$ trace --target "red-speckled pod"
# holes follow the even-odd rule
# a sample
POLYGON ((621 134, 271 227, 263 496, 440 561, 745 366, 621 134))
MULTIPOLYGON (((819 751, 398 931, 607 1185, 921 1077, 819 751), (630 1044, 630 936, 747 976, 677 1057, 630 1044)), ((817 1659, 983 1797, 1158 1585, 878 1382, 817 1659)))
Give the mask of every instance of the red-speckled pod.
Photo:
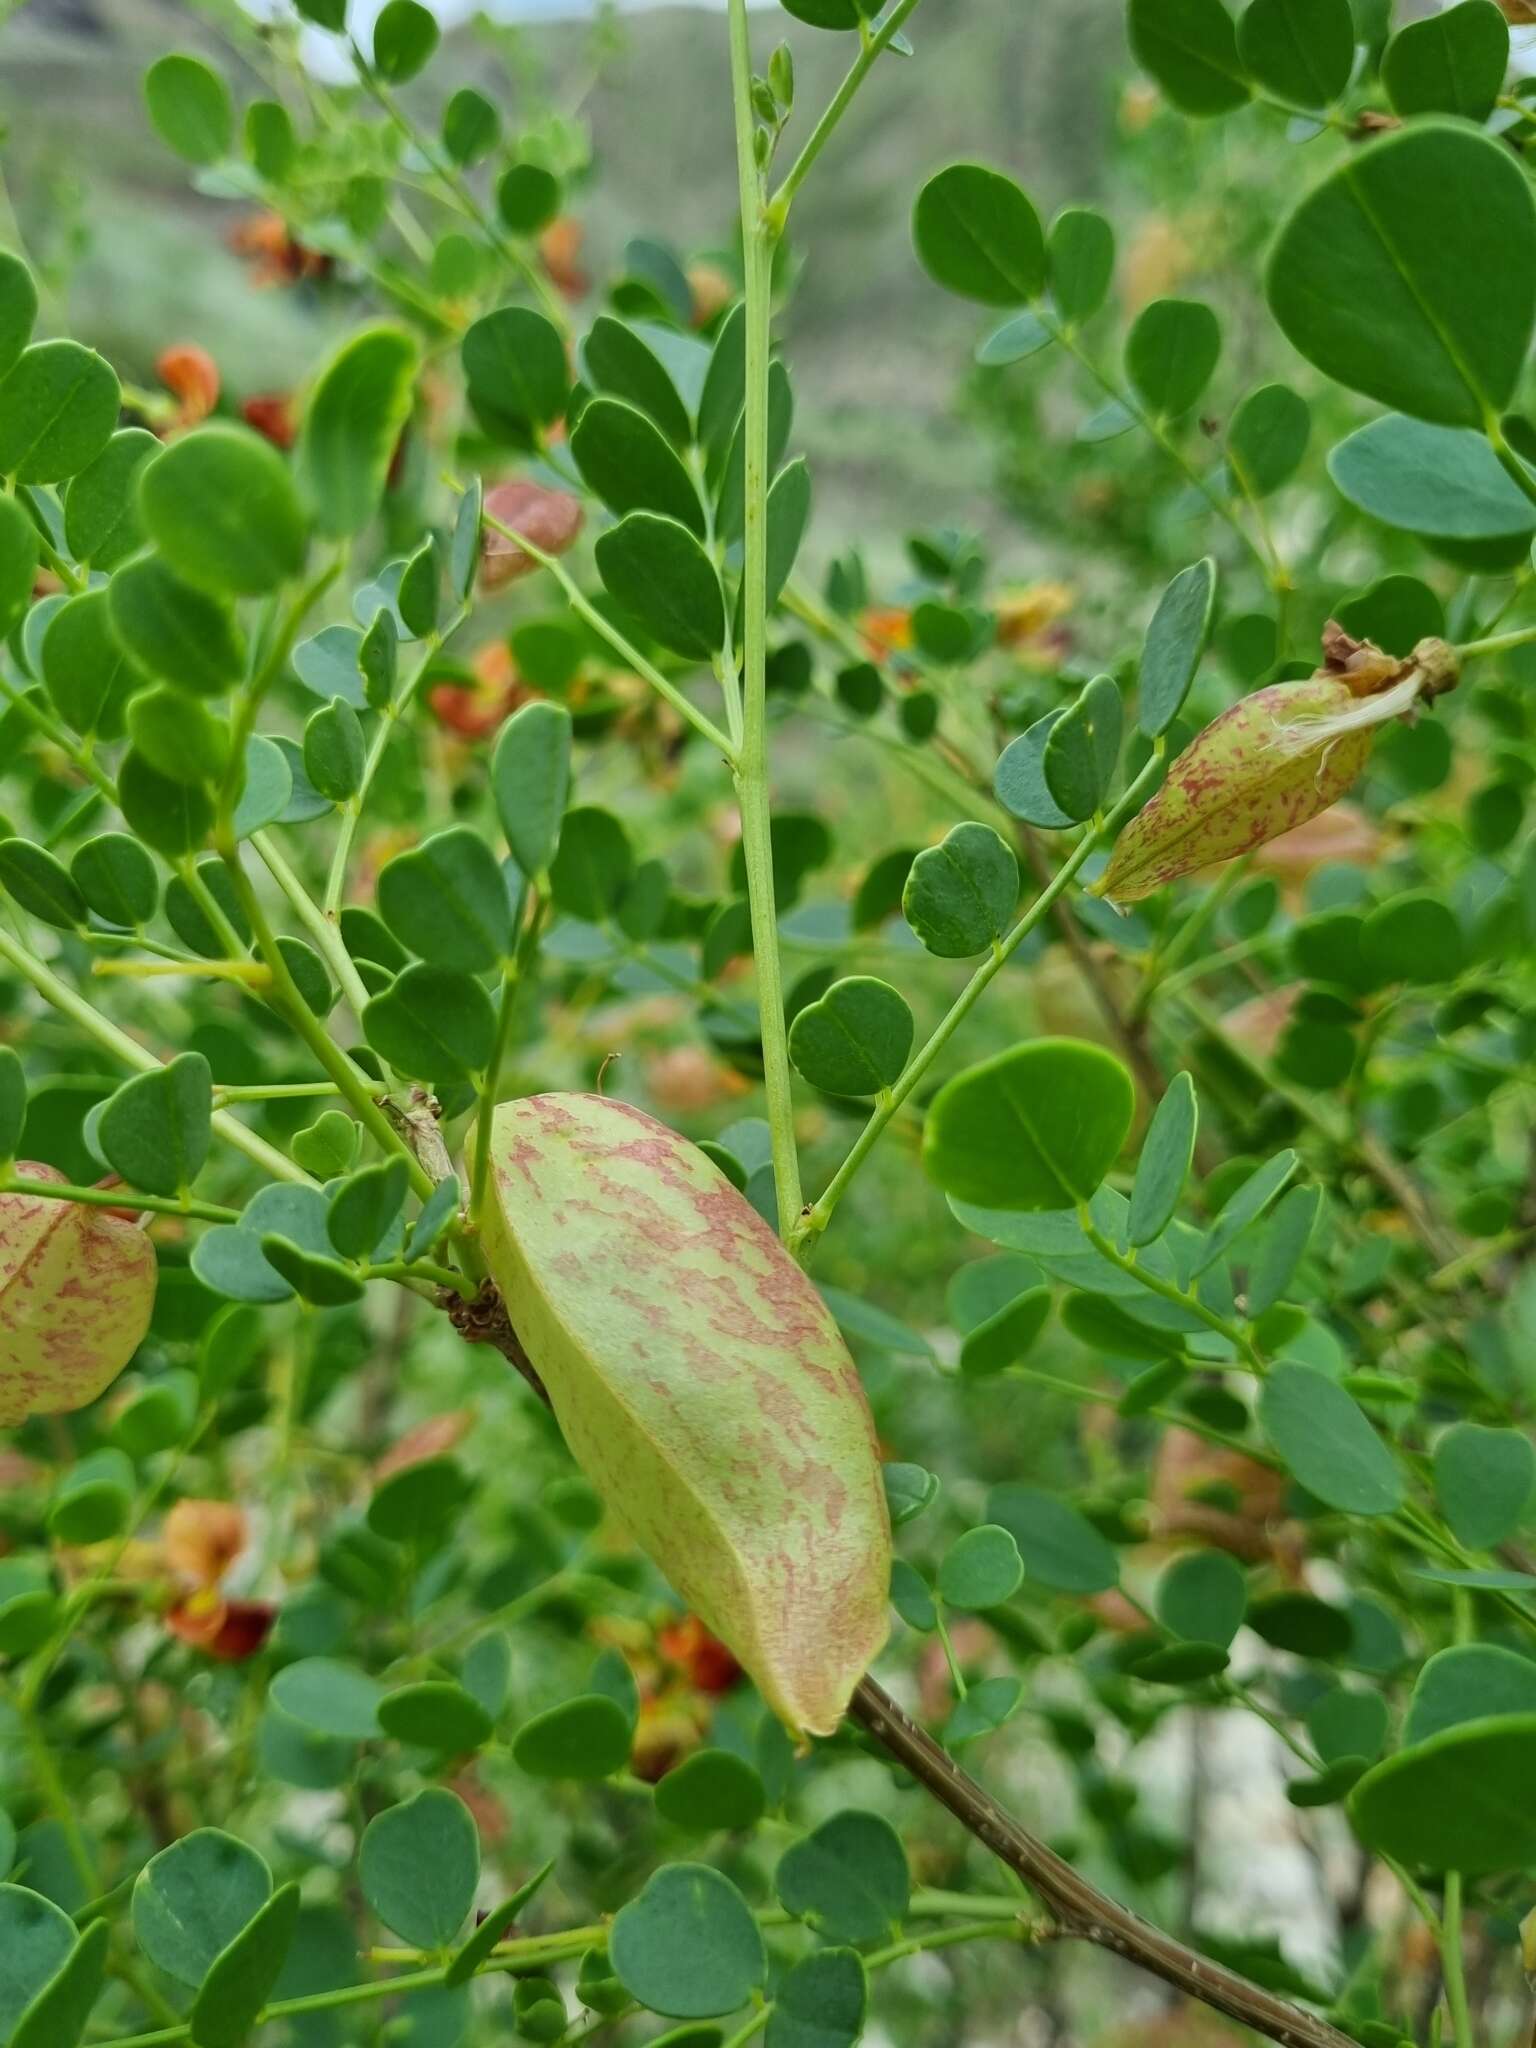
MULTIPOLYGON (((155 1295, 156 1261, 152 1245, 137 1224, 107 1209, 13 1191, 0 1194, 0 1426, 15 1426, 31 1416, 75 1411, 91 1403, 122 1371, 147 1332, 155 1295)), ((39 1181, 63 1182, 65 1176, 43 1163, 18 1162, 15 1173, 39 1181)))
POLYGON ((770 1229, 705 1154, 641 1111, 594 1095, 551 1093, 501 1105, 494 1117, 485 1253, 513 1324, 582 1469, 683 1599, 737 1656, 773 1709, 795 1733, 830 1734, 886 1635, 891 1536, 874 1429, 854 1365, 826 1305, 770 1229))

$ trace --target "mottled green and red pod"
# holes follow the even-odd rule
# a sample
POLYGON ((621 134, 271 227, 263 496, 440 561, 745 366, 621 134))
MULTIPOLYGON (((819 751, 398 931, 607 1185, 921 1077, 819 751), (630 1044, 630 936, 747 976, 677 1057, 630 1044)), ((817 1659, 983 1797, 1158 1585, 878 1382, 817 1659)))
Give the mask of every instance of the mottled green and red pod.
MULTIPOLYGON (((0 1426, 16 1426, 31 1416, 72 1412, 94 1401, 126 1366, 148 1329, 155 1294, 157 1258, 147 1236, 133 1221, 108 1209, 17 1191, 0 1194, 0 1426)), ((19 1176, 43 1182, 62 1182, 66 1177, 48 1165, 20 1161, 14 1170, 19 1176)))
POLYGON ((611 1509, 688 1605, 733 1652, 773 1709, 795 1733, 830 1734, 886 1635, 891 1536, 875 1433, 857 1372, 825 1303, 756 1211, 702 1152, 638 1109, 593 1095, 547 1094, 501 1105, 494 1116, 484 1250, 511 1322, 546 1390, 573 1454, 611 1509))
POLYGON ((1119 836, 1104 874, 1090 892, 1122 905, 1143 898, 1167 883, 1250 852, 1322 813, 1346 793, 1365 766, 1377 728, 1456 686, 1455 651, 1438 639, 1423 639, 1404 661, 1348 634, 1331 620, 1323 633, 1325 666, 1304 680, 1267 686, 1244 698, 1205 727, 1176 758, 1162 787, 1119 836))

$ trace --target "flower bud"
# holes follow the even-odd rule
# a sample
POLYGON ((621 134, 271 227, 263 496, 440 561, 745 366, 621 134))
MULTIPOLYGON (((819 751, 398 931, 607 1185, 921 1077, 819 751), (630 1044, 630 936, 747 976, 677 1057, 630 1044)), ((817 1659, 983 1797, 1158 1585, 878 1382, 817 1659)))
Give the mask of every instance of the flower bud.
MULTIPOLYGON (((17 1190, 0 1194, 0 1426, 16 1426, 31 1416, 72 1412, 94 1401, 126 1366, 147 1331, 155 1295, 156 1261, 153 1246, 133 1221, 106 1209, 17 1190)), ((62 1182, 65 1177, 50 1165, 18 1161, 16 1174, 40 1182, 62 1182)))
POLYGON ((795 1733, 831 1734, 887 1632, 890 1532, 877 1444, 857 1372, 823 1299, 757 1212, 703 1153, 636 1108, 589 1094, 548 1094, 502 1104, 490 1128, 491 1192, 483 1248, 507 1313, 583 1472, 686 1604, 743 1665, 770 1706, 795 1733))

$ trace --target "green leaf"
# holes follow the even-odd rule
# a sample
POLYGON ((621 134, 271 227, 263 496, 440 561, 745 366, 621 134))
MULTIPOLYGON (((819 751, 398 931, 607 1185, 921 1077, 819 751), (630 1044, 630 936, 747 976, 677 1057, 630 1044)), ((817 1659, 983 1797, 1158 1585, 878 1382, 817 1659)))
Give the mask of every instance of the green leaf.
POLYGON ((395 1740, 441 1756, 462 1756, 479 1749, 495 1730, 492 1717, 464 1687, 449 1681, 424 1681, 399 1688, 385 1696, 379 1707, 379 1720, 385 1734, 395 1740))
POLYGON ((680 1863, 663 1866, 615 1916, 609 1937, 609 1959, 614 1972, 634 2000, 655 2013, 682 2019, 706 2018, 737 2011, 764 1982, 767 1965, 760 1932, 744 1897, 728 1879, 708 1866, 680 1863))
POLYGON ((1349 84, 1355 58, 1356 30, 1350 0, 1249 0, 1237 22, 1237 48, 1244 67, 1267 92, 1302 109, 1324 108, 1337 100, 1349 84))
POLYGON ((1158 1618, 1168 1632, 1186 1642, 1228 1648, 1242 1623, 1247 1607, 1247 1579, 1237 1561, 1221 1551, 1205 1550, 1186 1553, 1167 1567, 1158 1582, 1156 1600, 1158 1618))
POLYGON ((228 764, 230 733, 228 723, 201 703, 169 685, 159 685, 130 699, 127 714, 128 737, 136 753, 159 774, 178 784, 218 786, 228 764))
POLYGON ((1007 1530, 993 1523, 968 1530, 949 1548, 940 1564, 937 1581, 938 1594, 950 1607, 979 1612, 1005 1603, 1018 1589, 1024 1578, 1024 1566, 1015 1540, 1007 1530))
POLYGON ((597 806, 580 806, 566 812, 557 851, 548 873, 554 904, 569 915, 595 923, 614 912, 633 873, 633 852, 623 824, 613 813, 597 806))
POLYGON ((111 1927, 106 1919, 95 1920, 86 1928, 56 1975, 31 1999, 9 2037, 9 2048, 76 2048, 84 2034, 105 1977, 111 1927))
POLYGON ((399 1156, 364 1168, 347 1178, 330 1196, 326 1225, 332 1246, 344 1258, 368 1259, 383 1242, 401 1213, 408 1188, 409 1172, 406 1160, 399 1156))
POLYGON ((1466 1642, 1431 1655, 1418 1674, 1403 1725, 1402 1745, 1412 1747, 1458 1725, 1495 1716, 1536 1713, 1536 1666, 1522 1654, 1494 1644, 1466 1642))
MULTIPOLYGON (((20 1056, 11 1046, 0 1047, 0 1164, 7 1167, 16 1157, 21 1140, 27 1109, 27 1083, 20 1056)), ((4 1859, 0 1856, 0 1876, 5 1871, 4 1859)))
POLYGON ((101 455, 113 437, 122 398, 117 377, 105 359, 72 340, 43 341, 26 348, 0 382, 0 472, 23 484, 52 483, 76 476, 101 455))
POLYGON ((829 1940, 856 1943, 885 1941, 897 1930, 910 1905, 910 1877, 905 1850, 890 1822, 872 1813, 849 1808, 834 1815, 787 1849, 777 1865, 773 1884, 781 1906, 829 1940))
POLYGON ((1263 1383, 1258 1413, 1267 1437, 1296 1479, 1323 1504, 1347 1513, 1372 1516, 1394 1512, 1402 1502, 1405 1487, 1394 1456, 1352 1397, 1323 1373, 1310 1366, 1282 1360, 1263 1383))
POLYGON ((70 481, 64 497, 65 543, 77 562, 105 571, 113 568, 136 549, 142 536, 138 517, 137 478, 139 467, 162 447, 156 436, 141 428, 125 428, 112 434, 105 448, 70 481))
POLYGON ((383 1687, 357 1667, 328 1657, 307 1657, 285 1667, 271 1680, 269 1698, 286 1716, 314 1734, 355 1742, 375 1740, 379 1734, 378 1708, 383 1695, 383 1687))
POLYGON ((1019 1293, 966 1331, 962 1339, 959 1360, 960 1371, 967 1376, 983 1376, 1001 1372, 1020 1361, 1032 1347, 1048 1319, 1053 1300, 1050 1288, 1036 1285, 1019 1293))
POLYGON ((1168 298, 1151 301, 1137 317, 1127 338, 1125 359, 1128 381, 1149 412, 1162 419, 1180 417, 1196 403, 1212 377, 1220 354, 1221 332, 1215 312, 1202 302, 1168 298))
POLYGON ((559 179, 544 166, 530 162, 513 163, 502 173, 496 188, 497 210, 502 223, 512 235, 534 237, 555 218, 561 208, 562 192, 559 179))
POLYGON ((975 362, 984 367, 1003 367, 1032 356, 1055 341, 1055 333, 1036 313, 1027 311, 1009 318, 978 344, 975 353, 975 362))
POLYGON ((1315 1701, 1306 1714, 1307 1727, 1315 1749, 1326 1766, 1351 1758, 1373 1761, 1383 1748, 1389 1724, 1389 1710, 1382 1694, 1338 1686, 1315 1701))
POLYGON ((769 492, 767 504, 767 528, 766 603, 770 609, 775 606, 791 574, 809 521, 812 495, 808 468, 803 458, 796 458, 776 475, 769 492))
POLYGON ((903 891, 902 906, 906 920, 927 950, 943 958, 965 958, 998 943, 1008 928, 1017 903, 1019 882, 1017 860, 1012 850, 993 828, 970 820, 953 828, 939 846, 926 849, 913 860, 903 891))
POLYGON ((572 724, 571 715, 564 707, 542 699, 522 706, 505 724, 497 743, 492 765, 492 785, 498 815, 514 860, 525 875, 535 878, 546 873, 556 849, 570 791, 572 724))
POLYGON ((205 1827, 185 1836, 157 1854, 140 1871, 132 1892, 132 1916, 135 1939, 150 1961, 180 1983, 195 1988, 204 1982, 217 1959, 262 1910, 272 1892, 271 1874, 261 1856, 224 1830, 205 1827))
POLYGON ((1000 802, 1013 815, 1042 829, 1058 829, 1073 822, 1052 797, 1044 776, 1044 757, 1052 732, 1065 714, 1063 709, 1052 710, 1009 744, 998 761, 994 777, 994 790, 1000 802))
POLYGON ((676 446, 686 449, 693 436, 688 411, 667 368, 645 339, 633 327, 605 313, 597 319, 581 346, 581 364, 586 381, 596 390, 625 400, 645 413, 676 446))
POLYGON ((214 1961, 191 2008, 190 2031, 194 2048, 243 2048, 276 1986, 297 1930, 301 1899, 297 1882, 282 1885, 214 1961))
POLYGON ((925 1127, 923 1158, 927 1172, 947 1194, 966 1201, 1013 1210, 1058 1210, 1089 1198, 1097 1189, 1125 1145, 1134 1112, 1134 1089, 1125 1067, 1098 1046, 1063 1038, 1044 1038, 1008 1050, 950 1079, 933 1101, 925 1127))
MULTIPOLYGON (((1439 426, 1390 413, 1351 434, 1328 454, 1328 471, 1337 488, 1356 508, 1398 530, 1451 540, 1471 541, 1530 535, 1536 526, 1536 505, 1505 472, 1484 436, 1472 430, 1439 426)), ((1399 648, 1396 641, 1384 643, 1406 654, 1413 642, 1399 648)))
POLYGON ((756 1769, 732 1753, 721 1749, 700 1749, 664 1775, 655 1789, 656 1811, 672 1824, 691 1832, 740 1831, 755 1827, 767 1807, 762 1781, 756 1769))
POLYGON ((355 1161, 361 1134, 358 1124, 344 1111, 329 1110, 322 1113, 315 1123, 295 1135, 290 1146, 295 1161, 307 1171, 322 1180, 348 1172, 355 1161))
POLYGON ((500 114, 493 102, 473 87, 465 86, 454 92, 444 109, 441 132, 444 149, 452 161, 461 166, 472 165, 490 154, 497 145, 501 130, 500 114))
POLYGON ((960 296, 995 306, 1016 306, 1037 298, 1045 287, 1047 265, 1045 239, 1038 213, 1022 189, 1005 174, 975 163, 958 163, 940 172, 921 189, 914 210, 913 237, 919 259, 933 281, 960 296))
MULTIPOLYGON (((5 1883, 0 1886, 0 2037, 10 2043, 20 2020, 68 1966, 76 1947, 76 1929, 70 1918, 50 1899, 31 1889, 5 1883)), ((40 2040, 35 2048, 45 2048, 40 2040)))
POLYGON ((1428 890, 1404 892, 1373 910, 1366 920, 1360 938, 1362 957, 1380 982, 1434 983, 1454 979, 1465 966, 1466 952, 1461 923, 1447 902, 1428 890))
POLYGON ((148 673, 198 695, 220 695, 237 686, 245 672, 245 642, 229 605, 185 583, 157 556, 139 557, 115 571, 107 588, 110 628, 133 663, 148 673))
POLYGON ((553 1871, 554 1863, 551 1859, 497 1907, 490 1912, 457 1952, 444 1977, 444 1985, 449 1988, 466 1983, 489 1957, 498 1943, 506 1937, 524 1909, 536 1895, 553 1871))
MULTIPOLYGON (((1228 466, 1245 494, 1258 500, 1289 482, 1304 457, 1311 433, 1311 411, 1306 401, 1288 385, 1270 382, 1248 393, 1235 410, 1228 428, 1226 448, 1228 466)), ((1348 0, 1339 1, 1347 9, 1348 0)))
POLYGON ((1433 1469, 1436 1494, 1454 1535, 1469 1550, 1488 1551, 1514 1534, 1523 1521, 1536 1483, 1536 1450, 1522 1431, 1461 1422, 1447 1431, 1435 1445, 1433 1469))
POLYGON ((360 532, 377 511, 391 461, 411 411, 420 357, 414 339, 401 327, 381 323, 351 335, 322 368, 311 393, 295 455, 295 473, 301 493, 313 509, 320 532, 331 538, 349 538, 360 532))
POLYGON ((1161 1236, 1174 1214, 1193 1160, 1199 1113, 1193 1078, 1185 1070, 1174 1075, 1148 1127, 1134 1181, 1127 1223, 1127 1239, 1132 1246, 1144 1246, 1161 1236))
POLYGON ((446 1788, 430 1787, 374 1818, 365 1829, 359 1854, 359 1880, 366 1903, 381 1921, 405 1942, 433 1951, 445 1949, 454 1939, 473 1904, 481 1867, 480 1843, 474 1819, 464 1802, 446 1788))
POLYGON ((937 1476, 917 1464, 897 1462, 883 1465, 883 1479, 893 1529, 917 1517, 937 1496, 940 1484, 937 1476))
POLYGON ((1094 1526, 1071 1503, 1031 1487, 1010 1483, 993 1487, 986 1500, 987 1518, 1008 1530, 1015 1540, 1030 1582, 1067 1593, 1088 1594, 1107 1590, 1119 1584, 1119 1567, 1115 1551, 1094 1526))
POLYGON ((144 93, 150 120, 163 141, 183 159, 205 166, 228 154, 233 144, 234 116, 229 88, 221 75, 196 56, 174 53, 158 59, 144 76, 144 93))
POLYGON ((246 153, 260 176, 271 183, 282 183, 292 171, 299 149, 297 131, 286 107, 276 100, 254 100, 246 106, 243 128, 246 153))
POLYGON ((1128 24, 1132 52, 1174 106, 1191 116, 1204 117, 1226 113, 1246 102, 1250 94, 1238 55, 1234 22, 1222 0, 1130 0, 1128 24))
POLYGON ((462 1467, 449 1456, 421 1459, 380 1481, 368 1506, 367 1524, 377 1534, 395 1543, 420 1548, 430 1547, 446 1533, 472 1492, 462 1467))
POLYGON ((144 529, 170 568, 188 583, 218 595, 263 595, 301 572, 306 554, 305 522, 288 465, 269 441, 245 429, 215 423, 179 437, 144 466, 139 476, 139 502, 144 529))
POLYGON ((463 1081, 485 1069, 492 1055, 496 1014, 490 997, 480 983, 461 971, 422 964, 408 967, 389 988, 366 1005, 361 1021, 368 1044, 401 1073, 413 1079, 441 1082, 463 1081))
POLYGON ((764 2038, 765 2048, 854 2048, 863 2031, 867 2001, 867 1983, 864 1961, 854 1949, 830 1947, 815 1951, 793 1964, 780 1983, 771 2007, 764 2038))
POLYGON ((1536 311, 1536 205, 1523 174, 1503 146, 1461 124, 1427 118, 1354 152, 1299 204, 1282 229, 1269 260, 1266 287, 1272 314, 1298 351, 1335 381, 1419 419, 1476 428, 1508 406, 1529 350, 1536 311))
POLYGON ((37 529, 19 501, 8 496, 0 499, 0 635, 8 635, 22 620, 30 603, 38 565, 40 545, 37 529))
POLYGON ((1279 1200, 1263 1234, 1253 1248, 1249 1260, 1246 1293, 1248 1314, 1254 1318, 1263 1314, 1284 1296, 1308 1247, 1321 1208, 1322 1190, 1317 1186, 1292 1187, 1279 1200))
POLYGON ((1041 758, 1041 772, 1051 800, 1074 823, 1092 816, 1100 807, 1117 763, 1124 716, 1119 689, 1112 676, 1102 675, 1091 680, 1051 727, 1041 758))
POLYGON ((644 511, 632 513, 597 540, 594 552, 598 570, 608 591, 663 647, 684 658, 705 662, 721 651, 725 632, 724 609, 717 572, 695 535, 675 519, 644 511))
POLYGON ((85 924, 86 904, 70 875, 54 855, 29 840, 13 837, 0 840, 0 887, 24 913, 60 930, 73 930, 85 924))
POLYGON ((403 1255, 409 1259, 424 1257, 430 1252, 457 1209, 460 1191, 457 1177, 450 1174, 438 1183, 421 1209, 406 1239, 403 1255))
POLYGON ((7 372, 24 349, 32 333, 38 309, 37 287, 27 264, 13 252, 0 249, 0 376, 7 372))
POLYGON ((1070 326, 1081 326, 1102 308, 1112 282, 1115 254, 1113 229, 1103 215, 1086 207, 1066 207, 1056 217, 1050 229, 1048 248, 1051 294, 1060 317, 1070 326))
POLYGON ((630 1719, 612 1698, 594 1692, 569 1699, 525 1722, 511 1745, 514 1761, 532 1777, 551 1779, 586 1780, 607 1777, 627 1766, 633 1741, 630 1719))
POLYGON ((1536 1859, 1536 1812, 1526 1793, 1536 1767, 1536 1713, 1476 1719, 1447 1730, 1376 1765, 1356 1784, 1347 1805, 1356 1833, 1370 1847, 1412 1867, 1459 1871, 1468 1876, 1519 1871, 1536 1859))
POLYGON ((890 1584, 890 1602, 902 1620, 910 1627, 921 1633, 932 1632, 937 1626, 938 1612, 932 1593, 920 1574, 904 1560, 897 1558, 892 1562, 890 1584))
POLYGON ((1197 1276, 1215 1264, 1280 1193, 1297 1170, 1300 1161, 1294 1151, 1287 1148, 1262 1164, 1238 1186, 1225 1202, 1195 1255, 1191 1267, 1192 1276, 1197 1276))
POLYGON ((1182 707, 1208 643, 1214 613, 1217 579, 1216 563, 1209 556, 1178 573, 1160 598, 1143 645, 1138 677, 1140 729, 1151 738, 1166 733, 1182 707))
POLYGON ((367 746, 358 717, 342 696, 336 696, 309 716, 303 730, 303 769, 313 789, 332 803, 345 803, 360 790, 367 763, 367 746))
POLYGON ((531 446, 538 431, 562 416, 570 385, 565 348, 558 329, 544 316, 525 307, 504 307, 475 321, 463 336, 462 357, 470 405, 485 432, 519 447, 531 446))
POLYGON ((1381 79, 1394 110, 1403 115, 1445 114, 1461 116, 1481 125, 1496 105, 1510 61, 1510 26, 1494 0, 1461 0, 1426 19, 1410 22, 1390 39, 1381 59, 1381 79))
POLYGON ((237 841, 248 839, 256 832, 286 817, 293 795, 295 781, 286 756, 276 741, 254 733, 246 742, 243 783, 232 821, 237 841))
POLYGON ((214 818, 212 802, 201 788, 179 784, 161 775, 136 752, 128 752, 118 769, 118 799, 126 822, 140 839, 170 860, 178 859, 202 846, 212 828, 214 818))
POLYGON ((385 82, 396 85, 408 82, 426 67, 437 47, 440 32, 436 18, 419 0, 387 0, 374 25, 372 52, 374 68, 385 82))
POLYGON ((808 1081, 832 1094, 848 1096, 873 1095, 891 1087, 899 1077, 910 1054, 914 1030, 913 1016, 904 998, 888 984, 872 977, 854 976, 835 982, 822 998, 799 1011, 790 1028, 789 1050, 792 1063, 808 1081))
POLYGON ((384 865, 378 880, 378 909, 389 929, 406 948, 435 965, 477 973, 497 966, 510 953, 514 938, 513 905, 504 870, 478 833, 466 826, 453 826, 384 865))
POLYGON ((586 484, 618 515, 645 510, 677 521, 700 537, 705 533, 705 516, 698 492, 682 460, 658 427, 636 407, 615 397, 599 396, 587 402, 570 437, 571 454, 586 484))
POLYGON ((159 1196, 176 1196, 192 1186, 206 1158, 211 1136, 212 1086, 210 1064, 201 1053, 187 1051, 160 1068, 134 1077, 117 1090, 104 1104, 96 1130, 97 1143, 109 1164, 131 1186, 159 1196))

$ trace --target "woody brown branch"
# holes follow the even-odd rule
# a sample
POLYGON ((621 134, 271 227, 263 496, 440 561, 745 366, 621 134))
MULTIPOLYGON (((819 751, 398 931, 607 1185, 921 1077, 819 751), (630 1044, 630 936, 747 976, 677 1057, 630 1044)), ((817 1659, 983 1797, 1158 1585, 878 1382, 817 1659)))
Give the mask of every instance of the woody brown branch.
MULTIPOLYGON (((1016 1872, 1047 1908, 1061 1937, 1082 1940, 1118 1955, 1205 2004, 1287 2048, 1355 2048, 1344 2034, 1194 1951, 1109 1898, 1018 1823, 867 1675, 856 1688, 847 1711, 878 1747, 916 1779, 988 1849, 1016 1872)), ((550 1397, 528 1358, 494 1284, 487 1282, 472 1302, 445 1288, 438 1301, 467 1342, 490 1344, 512 1363, 546 1404, 550 1397)))

